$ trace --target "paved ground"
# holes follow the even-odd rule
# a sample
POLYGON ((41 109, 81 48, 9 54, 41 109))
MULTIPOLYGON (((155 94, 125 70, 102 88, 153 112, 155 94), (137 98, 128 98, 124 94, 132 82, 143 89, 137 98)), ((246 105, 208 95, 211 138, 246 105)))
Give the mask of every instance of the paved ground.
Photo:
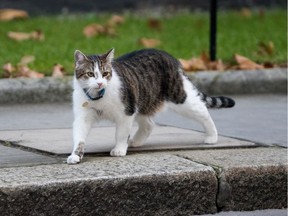
MULTIPOLYGON (((195 212, 216 212, 218 208, 228 211, 243 209, 272 208, 268 210, 246 212, 222 212, 215 215, 222 216, 254 216, 267 215, 286 216, 287 210, 273 209, 287 206, 287 148, 287 95, 249 95, 245 96, 232 96, 236 101, 236 108, 210 111, 221 135, 253 141, 242 143, 234 139, 221 137, 220 147, 216 145, 207 150, 202 150, 201 144, 192 151, 185 146, 185 140, 191 139, 191 134, 197 140, 203 134, 180 128, 201 130, 198 124, 189 121, 167 110, 155 118, 156 122, 160 125, 173 125, 168 127, 156 127, 152 140, 157 141, 163 132, 168 131, 167 142, 173 143, 174 134, 180 134, 186 151, 165 151, 146 153, 129 153, 128 157, 120 158, 86 156, 84 161, 80 165, 72 166, 65 164, 65 157, 54 156, 27 151, 27 147, 47 151, 40 146, 50 146, 50 152, 57 153, 52 144, 46 141, 57 139, 62 136, 69 142, 73 117, 70 103, 9 105, 0 105, 0 140, 10 140, 9 136, 18 137, 22 141, 21 148, 10 148, 10 142, 2 142, 0 146, 0 188, 11 188, 0 196, 0 200, 6 200, 3 196, 13 197, 10 201, 3 204, 1 211, 8 214, 15 211, 24 214, 32 208, 36 213, 43 214, 43 206, 47 207, 47 202, 41 204, 41 198, 36 206, 28 200, 32 190, 35 197, 48 197, 52 199, 49 205, 53 211, 59 213, 64 208, 56 209, 60 206, 66 206, 68 212, 75 211, 68 206, 82 207, 83 211, 92 212, 94 206, 84 206, 71 198, 75 194, 84 192, 98 200, 100 208, 107 210, 107 202, 115 205, 119 212, 124 211, 117 198, 114 204, 111 195, 107 195, 107 191, 119 190, 123 191, 123 180, 128 188, 134 188, 136 194, 127 194, 127 204, 134 206, 134 200, 140 200, 137 196, 145 193, 146 199, 142 197, 143 209, 148 210, 145 205, 152 206, 156 203, 150 203, 154 196, 154 186, 166 192, 157 193, 159 204, 164 210, 181 203, 180 210, 185 210, 187 206, 200 208, 195 212), (277 145, 282 147, 258 148, 253 148, 254 142, 271 146, 277 145), (90 180, 101 192, 92 190, 86 191, 90 186, 90 180), (231 149, 231 145, 234 141, 239 144, 238 149, 231 149), (23 141, 26 135, 31 138, 27 145, 23 141), (138 192, 138 186, 133 184, 138 178, 141 183, 138 192), (36 190, 37 185, 43 185, 43 190, 36 190), (166 194, 173 194, 173 199, 167 199, 166 194), (183 194, 187 193, 189 187, 189 197, 183 198, 183 194), (244 148, 240 149, 241 145, 246 147, 250 145, 249 149, 244 148), (199 183, 207 186, 198 188, 199 183), (162 181, 169 178, 168 184, 162 181), (143 189, 143 184, 148 189, 143 189), (154 176, 152 179, 146 176, 154 176), (198 197, 202 202, 197 201, 198 197)), ((99 137, 107 130, 113 130, 110 122, 104 122, 94 126, 93 130, 100 132, 99 137)), ((68 153, 66 148, 62 153, 68 153)), ((142 209, 135 208, 136 212, 142 209)))
POLYGON ((202 215, 203 216, 287 216, 287 209, 273 209, 269 210, 265 210, 249 211, 251 212, 246 211, 240 212, 241 211, 229 212, 223 212, 214 214, 202 215))
MULTIPOLYGON (((244 95, 242 96, 232 96, 236 101, 236 105, 233 109, 210 110, 212 116, 218 129, 220 135, 239 138, 252 141, 258 143, 269 145, 278 145, 287 147, 287 95, 244 95)), ((71 106, 69 103, 57 103, 52 104, 26 104, 18 105, 0 105, 0 130, 40 129, 71 128, 73 117, 71 106)), ((155 120, 158 124, 171 125, 178 127, 197 130, 201 131, 202 129, 198 124, 182 117, 168 110, 155 117, 155 120)), ((102 122, 99 126, 111 126, 112 124, 108 122, 102 122)))

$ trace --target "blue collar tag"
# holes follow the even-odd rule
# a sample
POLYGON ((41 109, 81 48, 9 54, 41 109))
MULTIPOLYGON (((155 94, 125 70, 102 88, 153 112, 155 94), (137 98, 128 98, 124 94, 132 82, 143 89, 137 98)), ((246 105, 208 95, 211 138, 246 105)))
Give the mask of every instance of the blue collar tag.
POLYGON ((88 92, 88 90, 89 89, 85 88, 83 90, 86 95, 89 99, 95 101, 93 100, 98 100, 102 98, 104 96, 105 92, 105 88, 101 89, 98 93, 98 96, 96 97, 91 97, 88 92))

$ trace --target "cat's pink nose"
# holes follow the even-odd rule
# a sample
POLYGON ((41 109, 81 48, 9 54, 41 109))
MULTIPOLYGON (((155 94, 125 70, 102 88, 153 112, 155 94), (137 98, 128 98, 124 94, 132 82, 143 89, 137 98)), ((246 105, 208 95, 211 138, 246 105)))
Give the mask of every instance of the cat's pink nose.
POLYGON ((102 83, 97 83, 99 87, 100 89, 103 84, 104 83, 102 83))

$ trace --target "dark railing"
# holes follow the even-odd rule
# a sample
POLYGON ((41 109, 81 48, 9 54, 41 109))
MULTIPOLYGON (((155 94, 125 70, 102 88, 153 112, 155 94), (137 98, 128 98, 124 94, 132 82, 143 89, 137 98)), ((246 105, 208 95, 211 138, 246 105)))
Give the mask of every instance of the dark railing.
POLYGON ((215 61, 216 60, 217 42, 217 0, 210 0, 210 50, 209 48, 210 59, 211 61, 215 61))

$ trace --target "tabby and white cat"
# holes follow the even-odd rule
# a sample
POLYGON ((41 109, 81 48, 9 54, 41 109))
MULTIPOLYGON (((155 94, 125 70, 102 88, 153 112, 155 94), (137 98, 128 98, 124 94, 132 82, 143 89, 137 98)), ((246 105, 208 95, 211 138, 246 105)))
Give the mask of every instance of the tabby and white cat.
POLYGON ((100 120, 105 119, 110 120, 116 123, 115 147, 110 152, 110 156, 125 156, 127 152, 127 147, 137 147, 142 145, 150 134, 153 127, 153 122, 152 117, 165 106, 186 117, 199 121, 203 126, 206 132, 205 143, 212 144, 217 142, 218 137, 216 128, 207 108, 220 108, 233 107, 235 103, 232 99, 225 97, 209 97, 197 90, 184 74, 179 61, 166 52, 152 49, 147 49, 136 51, 114 59, 114 49, 112 49, 102 55, 94 55, 88 56, 77 50, 75 52, 75 70, 73 100, 74 121, 73 126, 73 135, 74 147, 72 153, 67 160, 67 164, 72 164, 79 163, 83 157, 86 138, 93 123, 100 120), (135 135, 128 140, 132 125, 134 121, 138 123, 138 129, 135 135))

